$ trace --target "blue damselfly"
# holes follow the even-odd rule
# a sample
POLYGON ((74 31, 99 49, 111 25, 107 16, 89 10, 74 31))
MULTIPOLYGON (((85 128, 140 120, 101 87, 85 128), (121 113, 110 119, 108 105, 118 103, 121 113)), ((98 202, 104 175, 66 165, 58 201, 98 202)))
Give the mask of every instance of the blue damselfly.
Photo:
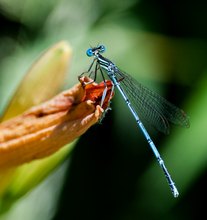
MULTIPOLYGON (((139 114, 144 118, 158 130, 164 133, 169 133, 170 123, 178 124, 185 127, 189 127, 189 121, 187 116, 184 111, 172 104, 162 97, 156 93, 150 90, 142 85, 129 75, 118 68, 113 62, 106 58, 101 55, 105 50, 105 48, 103 45, 99 45, 99 46, 87 49, 86 54, 90 57, 94 57, 93 61, 90 66, 87 72, 84 72, 81 76, 86 73, 90 75, 94 74, 94 82, 96 79, 97 73, 99 70, 102 77, 105 82, 104 72, 108 77, 111 81, 113 86, 111 95, 112 94, 115 86, 118 89, 129 109, 134 117, 138 126, 141 130, 153 152, 158 162, 164 173, 166 178, 174 197, 177 197, 179 194, 174 182, 171 177, 154 143, 151 138, 140 119, 139 114)), ((101 106, 104 101, 107 90, 107 86, 103 93, 101 104, 101 106)))

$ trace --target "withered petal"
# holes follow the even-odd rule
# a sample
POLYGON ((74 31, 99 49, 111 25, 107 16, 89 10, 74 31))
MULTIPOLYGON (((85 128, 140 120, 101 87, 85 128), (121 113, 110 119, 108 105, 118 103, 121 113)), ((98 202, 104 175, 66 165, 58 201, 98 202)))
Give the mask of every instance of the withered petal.
MULTIPOLYGON (((59 94, 52 99, 40 105, 33 107, 21 115, 0 124, 0 169, 3 169, 23 164, 23 163, 31 161, 35 159, 43 158, 50 155, 68 143, 72 142, 100 119, 104 110, 99 105, 105 85, 93 83, 84 87, 79 83, 72 88, 59 94)), ((109 96, 111 99, 111 84, 109 83, 105 102, 107 106, 109 101, 109 96)))

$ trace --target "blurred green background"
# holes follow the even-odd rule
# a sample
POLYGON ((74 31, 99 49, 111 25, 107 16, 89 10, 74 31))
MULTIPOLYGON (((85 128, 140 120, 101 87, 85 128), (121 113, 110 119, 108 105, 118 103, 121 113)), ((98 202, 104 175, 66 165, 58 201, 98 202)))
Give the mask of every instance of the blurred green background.
POLYGON ((201 1, 130 0, 126 1, 110 0, 52 0, 48 1, 32 0, 0 0, 0 21, 1 25, 0 40, 0 111, 2 112, 27 70, 42 51, 61 40, 69 41, 74 51, 72 63, 69 69, 64 89, 69 88, 78 82, 77 76, 89 67, 91 60, 85 54, 86 49, 91 45, 104 44, 107 49, 105 56, 114 61, 120 68, 129 73, 141 83, 154 90, 186 111, 190 118, 191 126, 188 130, 173 126, 170 135, 164 136, 148 126, 147 127, 180 191, 180 197, 174 200, 165 179, 155 159, 144 138, 136 126, 135 122, 118 93, 113 98, 112 109, 104 119, 101 125, 96 125, 80 138, 72 154, 58 169, 36 188, 18 201, 14 205, 8 212, 0 216, 2 220, 24 219, 31 220, 88 219, 119 220, 152 219, 194 219, 205 214, 204 202, 207 195, 206 191, 207 145, 207 64, 206 60, 207 52, 206 4, 201 1))

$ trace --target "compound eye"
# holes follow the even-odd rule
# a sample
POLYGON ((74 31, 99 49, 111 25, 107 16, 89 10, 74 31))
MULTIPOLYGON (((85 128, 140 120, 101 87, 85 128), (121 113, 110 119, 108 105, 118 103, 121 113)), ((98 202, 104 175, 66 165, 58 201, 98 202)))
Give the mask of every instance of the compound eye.
POLYGON ((93 52, 91 48, 89 48, 86 52, 87 56, 89 56, 89 57, 93 56, 93 52))
POLYGON ((104 45, 100 45, 100 51, 101 53, 105 52, 106 49, 104 45))

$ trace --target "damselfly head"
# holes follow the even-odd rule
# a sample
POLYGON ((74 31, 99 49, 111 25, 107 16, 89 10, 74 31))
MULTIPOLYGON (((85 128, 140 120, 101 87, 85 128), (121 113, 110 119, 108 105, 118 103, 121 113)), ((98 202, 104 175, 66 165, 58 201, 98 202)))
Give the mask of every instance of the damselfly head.
POLYGON ((99 46, 92 48, 87 49, 86 53, 88 57, 89 56, 90 57, 96 55, 96 54, 105 52, 105 46, 103 45, 99 45, 99 46))

